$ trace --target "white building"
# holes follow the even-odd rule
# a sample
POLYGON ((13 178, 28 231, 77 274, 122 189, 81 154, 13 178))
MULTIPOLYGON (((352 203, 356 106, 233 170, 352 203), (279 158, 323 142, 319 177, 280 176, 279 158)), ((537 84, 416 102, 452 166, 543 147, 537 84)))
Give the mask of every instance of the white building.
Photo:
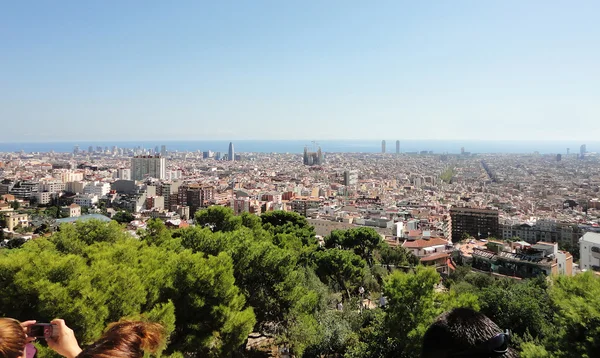
POLYGON ((84 193, 85 188, 88 184, 88 182, 80 181, 75 181, 73 182, 68 182, 67 181, 65 190, 71 193, 80 194, 84 193))
POLYGON ((166 159, 159 156, 148 155, 144 156, 137 156, 131 159, 131 180, 142 180, 149 177, 160 179, 166 179, 166 159))
POLYGON ((110 191, 110 184, 108 183, 98 182, 94 182, 89 184, 84 188, 84 194, 91 194, 101 198, 108 194, 110 191))
POLYGON ((74 199, 74 203, 82 207, 91 207, 98 202, 98 198, 96 195, 90 194, 78 194, 74 199))
POLYGON ((70 217, 77 217, 81 216, 81 207, 78 205, 74 203, 69 206, 66 206, 61 208, 61 212, 65 213, 66 214, 70 217))
POLYGON ((131 180, 131 169, 127 168, 119 168, 115 174, 115 178, 117 179, 126 180, 131 180))
POLYGON ((583 235, 579 241, 580 247, 580 268, 583 270, 587 270, 600 271, 600 233, 596 233, 588 232, 583 235))
POLYGON ((40 183, 40 190, 42 191, 46 191, 52 193, 59 193, 65 190, 65 183, 62 182, 57 180, 51 180, 53 181, 49 181, 40 183))
POLYGON ((75 172, 71 170, 67 169, 59 169, 54 172, 53 175, 54 178, 58 179, 64 183, 80 181, 82 181, 84 176, 83 172, 77 171, 75 172))
POLYGON ((48 192, 49 191, 45 191, 43 192, 38 192, 34 194, 35 198, 37 199, 37 203, 41 205, 45 205, 50 203, 52 199, 53 195, 56 195, 56 193, 48 192))

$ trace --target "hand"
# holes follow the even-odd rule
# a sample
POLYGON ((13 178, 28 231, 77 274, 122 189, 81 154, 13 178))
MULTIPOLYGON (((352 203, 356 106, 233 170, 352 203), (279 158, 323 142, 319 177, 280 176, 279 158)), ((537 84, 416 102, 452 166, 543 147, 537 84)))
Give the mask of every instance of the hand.
POLYGON ((68 327, 62 319, 56 319, 50 322, 54 325, 54 329, 58 331, 52 335, 54 336, 46 339, 48 346, 59 354, 65 357, 70 358, 74 358, 81 353, 82 350, 79 346, 74 334, 73 330, 68 327))
POLYGON ((27 321, 21 322, 21 326, 23 329, 26 335, 27 339, 27 343, 30 343, 36 340, 36 338, 34 337, 30 337, 27 335, 28 331, 28 327, 35 324, 37 322, 34 320, 31 320, 27 321))

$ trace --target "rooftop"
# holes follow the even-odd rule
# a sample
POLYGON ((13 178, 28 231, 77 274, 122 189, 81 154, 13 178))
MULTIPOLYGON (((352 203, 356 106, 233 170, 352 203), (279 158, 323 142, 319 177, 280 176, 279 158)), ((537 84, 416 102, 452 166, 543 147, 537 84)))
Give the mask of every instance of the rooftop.
POLYGON ((78 221, 85 221, 94 219, 107 222, 112 220, 111 219, 103 215, 99 214, 87 214, 89 215, 84 215, 77 217, 72 217, 60 219, 57 219, 56 222, 60 224, 63 223, 70 223, 78 221))
POLYGON ((600 244, 600 234, 598 233, 588 232, 584 234, 582 238, 584 241, 596 244, 600 244))

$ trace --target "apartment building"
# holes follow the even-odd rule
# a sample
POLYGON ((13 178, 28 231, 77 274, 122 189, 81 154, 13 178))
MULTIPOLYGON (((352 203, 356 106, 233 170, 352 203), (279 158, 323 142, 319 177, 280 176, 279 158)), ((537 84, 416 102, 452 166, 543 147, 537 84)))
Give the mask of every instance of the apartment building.
POLYGON ((452 240, 456 242, 460 241, 464 234, 480 239, 481 238, 498 237, 499 233, 499 214, 498 210, 471 208, 452 207, 450 211, 452 234, 452 240))
POLYGON ((579 239, 580 251, 580 268, 583 270, 592 270, 600 273, 600 233, 587 232, 579 239))

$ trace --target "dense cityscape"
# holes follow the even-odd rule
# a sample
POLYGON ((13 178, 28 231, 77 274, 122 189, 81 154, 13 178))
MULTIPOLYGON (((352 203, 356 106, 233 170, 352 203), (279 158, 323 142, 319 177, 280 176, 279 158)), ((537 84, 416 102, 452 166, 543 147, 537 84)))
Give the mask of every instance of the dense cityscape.
POLYGON ((109 1, 5 2, 2 7, 0 105, 0 358, 599 358, 600 352, 600 91, 599 2, 478 1, 382 2, 265 1, 227 2, 186 1, 170 2, 109 1))
POLYGON ((215 205, 230 207, 237 216, 245 212, 257 215, 274 210, 292 211, 305 216, 321 238, 331 234, 332 230, 360 227, 372 227, 391 245, 400 245, 411 250, 424 263, 433 265, 441 272, 448 273, 457 262, 469 261, 483 269, 510 276, 529 277, 542 271, 546 274, 558 273, 571 275, 581 270, 600 271, 600 261, 592 253, 599 246, 600 228, 600 158, 581 145, 580 152, 549 155, 472 154, 461 148, 461 154, 401 153, 399 140, 393 153, 386 152, 386 143, 382 141, 382 153, 323 153, 316 142, 294 154, 236 153, 232 142, 225 153, 210 150, 191 152, 170 151, 163 145, 155 148, 75 147, 72 153, 0 153, 0 209, 4 216, 3 245, 9 245, 10 240, 28 240, 55 229, 59 223, 90 218, 108 219, 126 212, 132 219, 126 224, 133 236, 151 218, 160 218, 169 226, 181 227, 190 226, 197 211, 215 205), (488 263, 500 253, 503 264, 492 266, 488 263), (533 266, 530 261, 532 255, 544 258, 533 266), (593 240, 587 245, 579 243, 587 232, 586 240, 593 240), (502 246, 490 250, 492 244, 502 246))

